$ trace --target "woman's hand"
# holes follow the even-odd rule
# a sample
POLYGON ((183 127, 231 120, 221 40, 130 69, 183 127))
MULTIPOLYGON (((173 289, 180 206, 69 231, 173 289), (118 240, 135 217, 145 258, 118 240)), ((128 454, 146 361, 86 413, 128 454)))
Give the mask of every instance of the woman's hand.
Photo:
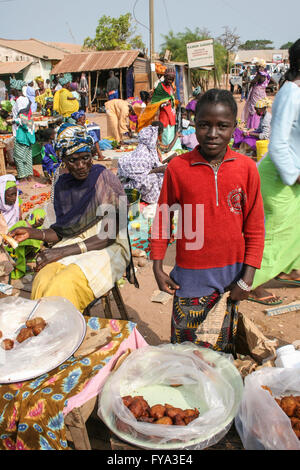
POLYGON ((162 267, 162 261, 158 260, 160 261, 154 261, 153 268, 155 278, 159 288, 161 291, 166 292, 172 295, 174 295, 176 290, 180 288, 163 270, 162 267))
POLYGON ((32 238, 31 234, 31 230, 30 228, 20 227, 21 228, 17 228, 10 232, 9 231, 9 235, 15 239, 18 243, 20 243, 30 238, 32 238))
POLYGON ((47 249, 40 252, 39 253, 36 259, 36 269, 34 269, 38 272, 39 271, 48 264, 51 263, 55 262, 63 258, 64 257, 63 250, 58 248, 57 249, 53 248, 51 249, 47 249))

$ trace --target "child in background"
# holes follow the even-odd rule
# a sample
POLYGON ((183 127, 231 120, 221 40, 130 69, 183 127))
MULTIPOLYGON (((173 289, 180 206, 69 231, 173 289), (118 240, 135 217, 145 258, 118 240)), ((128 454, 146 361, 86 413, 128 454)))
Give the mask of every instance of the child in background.
POLYGON ((42 159, 42 164, 44 175, 47 179, 51 181, 57 168, 59 167, 61 162, 58 158, 54 149, 53 144, 55 137, 55 130, 51 128, 39 131, 38 138, 42 145, 42 153, 41 151, 42 159))

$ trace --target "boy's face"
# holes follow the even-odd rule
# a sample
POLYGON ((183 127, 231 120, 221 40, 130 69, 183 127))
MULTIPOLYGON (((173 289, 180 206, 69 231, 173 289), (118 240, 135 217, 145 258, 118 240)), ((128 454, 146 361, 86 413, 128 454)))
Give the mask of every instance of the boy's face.
POLYGON ((222 103, 210 104, 207 103, 202 106, 196 116, 196 136, 202 152, 210 158, 216 158, 223 153, 230 141, 236 124, 232 111, 228 105, 222 103))

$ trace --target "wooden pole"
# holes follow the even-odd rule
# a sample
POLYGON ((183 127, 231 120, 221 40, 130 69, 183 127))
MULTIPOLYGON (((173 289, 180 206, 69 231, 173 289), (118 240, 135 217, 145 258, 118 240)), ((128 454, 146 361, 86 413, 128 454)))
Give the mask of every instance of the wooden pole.
POLYGON ((123 99, 123 71, 121 67, 120 72, 120 98, 123 99))
POLYGON ((91 110, 91 72, 89 72, 88 77, 88 86, 89 88, 88 93, 88 108, 90 112, 91 110))
POLYGON ((149 19, 150 39, 150 54, 151 74, 151 79, 150 81, 151 89, 153 88, 155 79, 155 71, 152 70, 152 65, 154 62, 154 54, 155 50, 154 39, 154 0, 149 0, 149 19))

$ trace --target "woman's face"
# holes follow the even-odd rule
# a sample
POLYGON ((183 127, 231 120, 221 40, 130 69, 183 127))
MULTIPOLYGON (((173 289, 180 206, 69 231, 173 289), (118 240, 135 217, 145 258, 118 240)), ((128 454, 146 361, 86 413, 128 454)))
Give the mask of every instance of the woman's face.
POLYGON ((168 75, 165 75, 164 79, 164 83, 166 86, 170 86, 173 82, 175 78, 175 76, 171 74, 166 74, 168 75))
POLYGON ((83 180, 87 178, 89 174, 90 170, 92 166, 92 157, 91 153, 87 152, 79 152, 74 154, 64 159, 67 168, 69 172, 75 179, 79 180, 83 180))
POLYGON ((196 134, 200 147, 202 153, 212 159, 217 158, 225 151, 230 141, 236 124, 234 116, 230 107, 226 104, 221 103, 211 104, 206 103, 202 106, 196 116, 196 134))
POLYGON ((8 189, 5 191, 5 204, 11 206, 12 206, 15 204, 17 196, 17 187, 13 187, 8 189))
POLYGON ((86 115, 84 114, 78 118, 77 123, 82 126, 86 125, 85 124, 86 119, 86 115))
POLYGON ((43 90, 44 88, 44 82, 40 81, 38 81, 37 84, 39 89, 43 90))

